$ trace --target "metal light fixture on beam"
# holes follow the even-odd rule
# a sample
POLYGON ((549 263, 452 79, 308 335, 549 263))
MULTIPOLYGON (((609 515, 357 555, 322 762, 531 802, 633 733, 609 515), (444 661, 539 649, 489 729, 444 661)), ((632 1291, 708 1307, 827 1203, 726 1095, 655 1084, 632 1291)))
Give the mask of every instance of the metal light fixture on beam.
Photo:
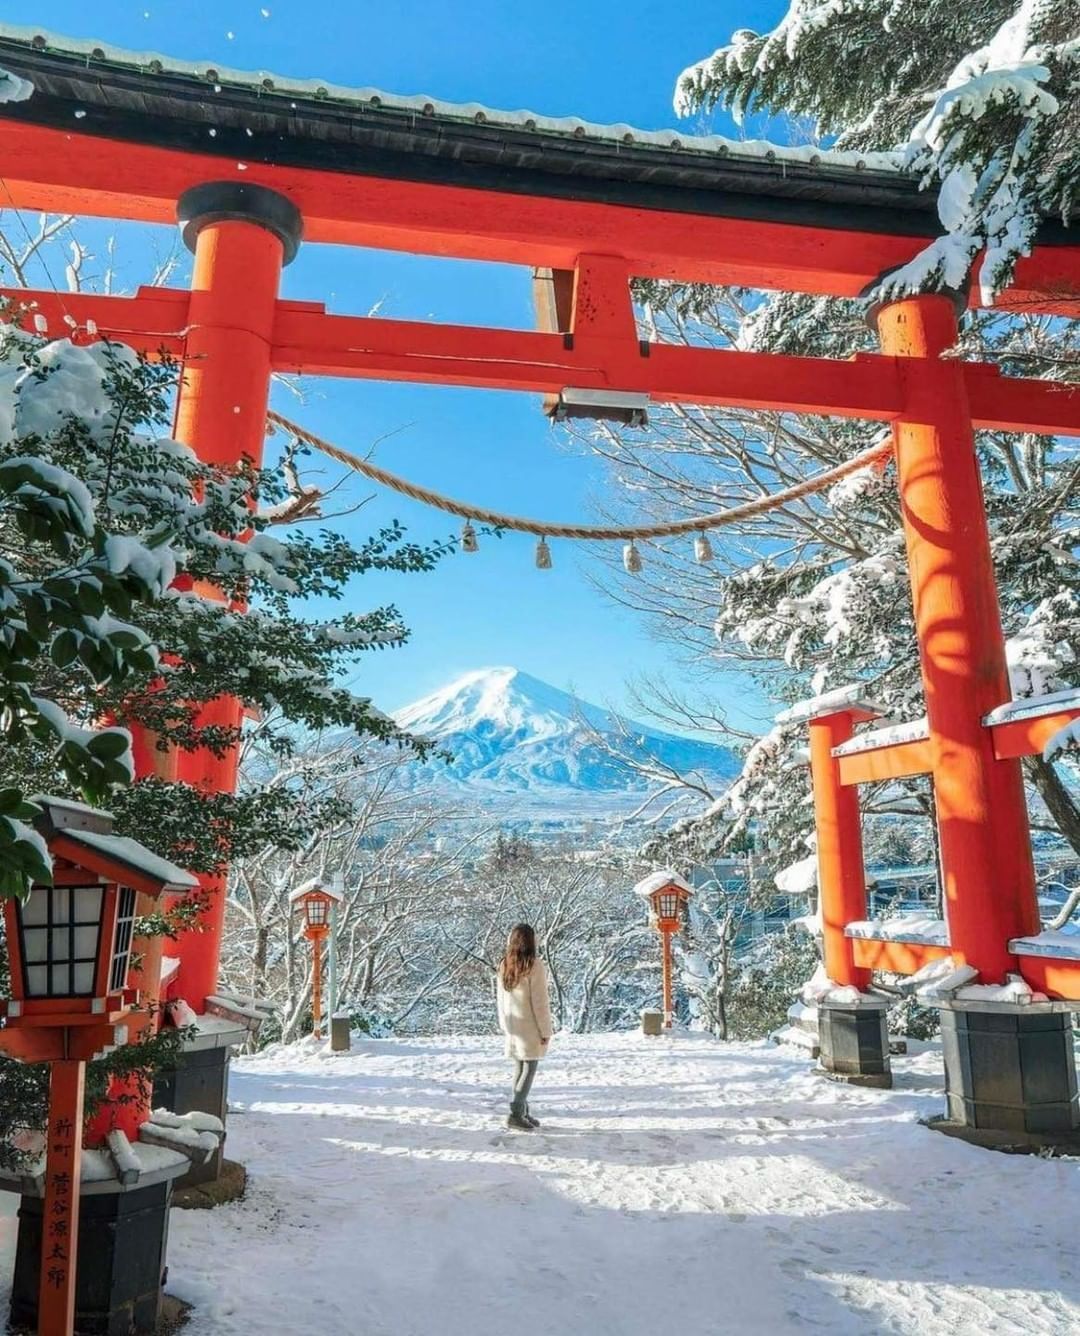
POLYGON ((551 416, 557 421, 580 419, 611 421, 637 428, 647 427, 650 396, 644 393, 565 387, 558 396, 551 416))

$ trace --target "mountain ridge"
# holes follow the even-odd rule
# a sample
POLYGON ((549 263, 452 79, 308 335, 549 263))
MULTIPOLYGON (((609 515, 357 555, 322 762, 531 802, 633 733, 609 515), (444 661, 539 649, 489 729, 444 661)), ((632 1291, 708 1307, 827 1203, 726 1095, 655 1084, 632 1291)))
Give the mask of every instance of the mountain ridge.
POLYGON ((613 747, 640 763, 653 760, 682 772, 695 771, 716 780, 731 778, 739 765, 730 749, 665 732, 588 703, 515 667, 497 667, 470 671, 396 712, 395 721, 410 732, 433 739, 453 757, 450 761, 430 760, 414 765, 414 778, 508 802, 519 798, 573 808, 600 799, 622 800, 623 805, 636 805, 651 787, 647 779, 612 752, 613 747))

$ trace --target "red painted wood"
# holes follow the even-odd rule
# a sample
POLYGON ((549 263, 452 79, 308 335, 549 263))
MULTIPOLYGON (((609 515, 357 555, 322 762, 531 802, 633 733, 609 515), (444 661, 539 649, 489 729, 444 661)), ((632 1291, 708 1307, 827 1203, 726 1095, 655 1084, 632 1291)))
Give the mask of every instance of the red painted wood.
POLYGON ((930 962, 952 954, 951 947, 860 938, 851 938, 853 958, 856 964, 867 970, 909 975, 914 973, 930 962))
MULTIPOLYGON (((283 252, 281 241, 267 230, 247 222, 233 220, 209 224, 199 233, 196 246, 182 382, 177 405, 175 437, 196 449, 201 459, 230 468, 246 455, 258 463, 262 457, 271 370, 271 346, 283 252)), ((195 928, 165 942, 164 953, 182 960, 180 992, 197 1013, 204 1011, 205 999, 216 991, 225 908, 224 877, 204 874, 199 882, 209 894, 208 905, 195 928)), ((239 754, 235 747, 220 757, 205 748, 177 755, 176 778, 206 792, 234 792, 239 754)), ((241 703, 232 697, 221 697, 204 705, 197 716, 198 725, 236 727, 241 719, 241 703)), ((196 593, 220 601, 221 593, 211 585, 196 585, 196 593)))
POLYGON ((1011 721, 991 726, 991 731, 995 756, 1002 760, 1041 753, 1052 736, 1080 716, 1080 708, 1037 717, 1011 721))
POLYGON ((46 1171, 38 1310, 38 1336, 72 1336, 74 1326, 80 1194, 83 1109, 85 1065, 82 1061, 65 1060, 52 1062, 50 1073, 48 1125, 46 1135, 46 1171))
MULTIPOLYGON (((176 200, 189 186, 230 178, 265 185, 291 198, 303 212, 308 240, 571 270, 582 253, 623 256, 633 275, 855 297, 883 272, 909 260, 925 245, 925 239, 631 208, 623 206, 247 163, 245 169, 220 157, 148 147, 71 131, 8 122, 0 142, 0 173, 6 181, 5 203, 13 207, 174 225, 176 200)), ((1052 247, 1019 262, 1010 298, 1032 311, 1044 301, 1063 302, 1080 298, 1080 247, 1052 247)))
POLYGON ((1072 959, 1022 955, 1017 957, 1019 973, 1034 991, 1045 992, 1050 998, 1080 1001, 1080 961, 1072 959))
POLYGON ((837 760, 832 755, 833 749, 853 736, 854 722, 850 711, 812 719, 809 724, 811 773, 815 816, 824 963, 828 976, 833 983, 865 989, 870 983, 869 971, 855 964, 851 943, 843 931, 848 923, 866 917, 866 889, 858 792, 843 785, 837 760))
POLYGON ((986 517, 963 374, 958 361, 942 356, 956 344, 956 316, 948 297, 934 295, 896 301, 877 312, 883 351, 912 360, 906 378, 906 409, 894 429, 901 506, 930 732, 930 751, 952 953, 959 962, 974 965, 985 982, 999 982, 1016 964, 1008 949, 1009 939, 1039 931, 1028 823, 1019 763, 997 760, 983 717, 1010 696, 986 517))
MULTIPOLYGON (((598 284, 593 256, 592 288, 581 288, 581 310, 571 349, 560 334, 332 315, 315 302, 278 302, 275 307, 271 363, 275 370, 298 374, 370 378, 554 394, 567 387, 645 392, 656 402, 681 402, 893 420, 901 410, 901 369, 894 358, 870 355, 848 361, 652 344, 643 356, 634 333, 622 262, 612 262, 615 283, 598 284), (617 321, 611 311, 620 292, 626 304, 617 321)), ((162 351, 180 359, 184 354, 189 316, 187 293, 142 288, 136 298, 61 295, 0 288, 0 297, 33 302, 34 311, 45 315, 52 335, 65 334, 64 315, 69 314, 81 324, 93 319, 101 336, 114 338, 152 357, 162 351)), ((1080 436, 1080 392, 1069 384, 1002 377, 990 366, 963 364, 975 426, 1080 436)))
POLYGON ((897 743, 836 758, 840 782, 844 787, 929 773, 931 769, 930 745, 928 739, 911 742, 897 743))

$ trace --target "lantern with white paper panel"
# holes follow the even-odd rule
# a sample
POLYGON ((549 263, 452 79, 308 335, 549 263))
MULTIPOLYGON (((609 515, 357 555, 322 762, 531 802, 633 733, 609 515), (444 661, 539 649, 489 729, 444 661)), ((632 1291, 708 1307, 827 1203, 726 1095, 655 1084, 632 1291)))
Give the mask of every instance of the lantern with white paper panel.
POLYGON ((314 878, 298 887, 290 895, 290 903, 304 912, 304 935, 312 944, 312 998, 313 1032, 316 1037, 322 1036, 322 943, 329 936, 331 925, 331 907, 343 900, 340 877, 332 880, 314 878))
MULTIPOLYGON (((0 1030, 0 1052, 21 1062, 49 1064, 49 1089, 42 1217, 51 1227, 42 1232, 36 1330, 64 1336, 74 1332, 86 1061, 131 1041, 130 1017, 140 993, 127 985, 139 894, 153 904, 163 893, 196 890, 198 880, 129 837, 114 834, 112 815, 72 800, 39 796, 32 800, 39 812, 32 824, 52 863, 53 882, 35 882, 24 899, 6 898, 3 908, 10 972, 10 997, 2 1004, 6 1022, 0 1030)), ((149 990, 156 990, 157 978, 146 979, 149 990)))
POLYGON ((196 879, 129 838, 112 834, 112 816, 80 803, 48 797, 34 798, 43 813, 36 825, 53 859, 53 884, 35 883, 24 900, 8 899, 3 906, 11 970, 11 994, 7 1006, 7 1025, 76 1025, 113 1020, 136 1000, 127 985, 138 893, 157 897, 168 891, 186 891, 197 887, 196 879))
POLYGON ((689 900, 693 893, 692 887, 680 874, 670 869, 662 869, 642 879, 634 888, 636 894, 645 899, 649 907, 649 922, 661 933, 662 947, 663 994, 663 1028, 670 1029, 673 1023, 672 951, 671 938, 683 925, 689 900))

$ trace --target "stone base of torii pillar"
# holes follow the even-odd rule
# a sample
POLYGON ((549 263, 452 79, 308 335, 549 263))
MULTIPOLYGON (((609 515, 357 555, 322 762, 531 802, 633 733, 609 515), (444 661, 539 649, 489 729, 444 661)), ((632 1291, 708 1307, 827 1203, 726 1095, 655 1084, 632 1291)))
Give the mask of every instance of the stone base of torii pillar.
POLYGON ((991 1006, 955 1001, 939 1005, 945 1073, 946 1116, 930 1120, 929 1126, 983 1146, 1035 1152, 1054 1149, 1080 1154, 1080 1113, 1071 1004, 1058 1001, 1019 1003, 998 1002, 991 1006))
POLYGON ((886 1017, 891 998, 867 992, 854 1004, 841 1004, 822 999, 817 1001, 820 1051, 818 1072, 830 1078, 852 1084, 888 1089, 893 1085, 886 1017))

